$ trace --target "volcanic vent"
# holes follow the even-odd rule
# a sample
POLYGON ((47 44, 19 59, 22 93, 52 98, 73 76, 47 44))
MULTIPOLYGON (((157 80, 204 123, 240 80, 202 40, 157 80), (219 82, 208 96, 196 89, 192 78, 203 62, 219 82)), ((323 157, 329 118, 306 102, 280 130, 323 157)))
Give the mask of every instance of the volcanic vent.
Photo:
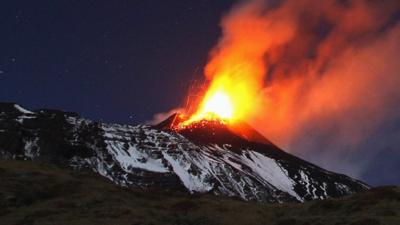
POLYGON ((154 127, 166 131, 179 133, 188 138, 196 142, 215 143, 225 144, 228 142, 236 142, 245 140, 250 141, 272 145, 272 142, 271 142, 245 122, 241 121, 235 121, 234 123, 221 119, 216 116, 205 118, 187 123, 183 114, 176 113, 154 127))

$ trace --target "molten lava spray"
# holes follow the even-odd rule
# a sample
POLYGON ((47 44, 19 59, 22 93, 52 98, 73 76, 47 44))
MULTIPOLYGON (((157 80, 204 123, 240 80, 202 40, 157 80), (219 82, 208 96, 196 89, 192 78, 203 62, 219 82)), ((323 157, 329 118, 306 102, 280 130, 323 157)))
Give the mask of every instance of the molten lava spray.
POLYGON ((240 5, 240 10, 235 10, 222 21, 223 32, 223 36, 216 48, 211 53, 211 58, 205 69, 206 76, 211 82, 210 86, 200 104, 199 108, 187 123, 203 118, 218 117, 224 120, 232 122, 234 120, 247 118, 250 113, 256 109, 256 100, 263 87, 266 71, 265 58, 264 60, 265 53, 271 49, 271 47, 285 43, 292 37, 294 32, 291 28, 285 25, 290 22, 281 20, 272 23, 267 21, 263 13, 264 6, 262 1, 255 1, 244 5, 240 5), (276 35, 271 35, 272 31, 276 35))
POLYGON ((280 1, 252 0, 239 2, 221 21, 222 36, 217 45, 210 54, 210 59, 205 68, 205 76, 210 81, 210 85, 200 102, 197 110, 186 123, 201 119, 218 117, 229 121, 237 119, 245 120, 271 140, 291 152, 331 169, 358 177, 364 164, 377 152, 365 150, 363 156, 353 154, 351 149, 355 149, 388 119, 399 115, 400 91, 400 66, 398 62, 400 51, 400 26, 398 22, 400 11, 400 1, 343 0, 306 0, 280 1))

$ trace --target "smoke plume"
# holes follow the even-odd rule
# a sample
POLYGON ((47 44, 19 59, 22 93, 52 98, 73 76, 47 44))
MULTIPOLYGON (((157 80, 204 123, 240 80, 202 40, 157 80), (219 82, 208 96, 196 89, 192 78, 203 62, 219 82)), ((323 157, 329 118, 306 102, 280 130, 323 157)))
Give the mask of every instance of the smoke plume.
POLYGON ((249 107, 247 119, 249 123, 271 140, 286 150, 327 168, 361 178, 365 168, 382 149, 379 143, 372 143, 369 147, 364 148, 368 140, 391 121, 400 115, 400 22, 400 1, 394 0, 305 0, 281 1, 254 0, 239 2, 222 20, 221 25, 223 34, 217 45, 210 54, 210 59, 205 69, 206 76, 208 80, 228 79, 233 80, 235 84, 253 85, 249 98, 253 99, 252 107, 249 107), (377 149, 370 148, 375 144, 377 149))

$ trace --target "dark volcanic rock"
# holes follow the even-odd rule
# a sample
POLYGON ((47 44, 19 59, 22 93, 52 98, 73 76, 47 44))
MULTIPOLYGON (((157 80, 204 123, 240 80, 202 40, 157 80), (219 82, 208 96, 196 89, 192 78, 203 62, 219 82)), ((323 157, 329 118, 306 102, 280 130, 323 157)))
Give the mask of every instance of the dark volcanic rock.
POLYGON ((44 110, 30 111, 11 103, 2 103, 0 107, 0 158, 19 158, 53 162, 68 165, 74 168, 90 168, 121 186, 145 188, 146 189, 157 188, 186 190, 190 192, 209 192, 217 195, 236 196, 246 200, 274 202, 301 201, 346 195, 364 190, 368 188, 365 184, 346 176, 330 172, 291 155, 281 150, 266 139, 260 138, 260 134, 253 135, 259 142, 247 137, 254 132, 239 135, 217 121, 202 121, 179 131, 171 129, 177 121, 175 115, 157 126, 152 127, 143 125, 134 126, 99 123, 84 119, 75 114, 54 110, 44 110))

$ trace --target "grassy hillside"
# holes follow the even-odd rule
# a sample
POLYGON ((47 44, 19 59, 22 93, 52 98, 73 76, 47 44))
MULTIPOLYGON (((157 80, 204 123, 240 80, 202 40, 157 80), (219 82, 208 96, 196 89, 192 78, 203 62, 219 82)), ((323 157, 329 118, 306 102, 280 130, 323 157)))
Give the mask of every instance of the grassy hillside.
POLYGON ((10 161, 0 160, 0 225, 72 225, 76 224, 89 225, 155 225, 160 224, 183 225, 212 225, 227 224, 231 225, 240 224, 251 225, 255 224, 272 225, 312 225, 325 224, 340 225, 344 224, 355 225, 400 225, 400 187, 385 187, 373 189, 367 192, 340 199, 333 199, 321 201, 315 201, 302 204, 265 204, 218 197, 207 195, 190 195, 183 193, 160 191, 127 190, 118 187, 91 171, 74 171, 67 168, 61 168, 53 165, 19 161, 10 161))

